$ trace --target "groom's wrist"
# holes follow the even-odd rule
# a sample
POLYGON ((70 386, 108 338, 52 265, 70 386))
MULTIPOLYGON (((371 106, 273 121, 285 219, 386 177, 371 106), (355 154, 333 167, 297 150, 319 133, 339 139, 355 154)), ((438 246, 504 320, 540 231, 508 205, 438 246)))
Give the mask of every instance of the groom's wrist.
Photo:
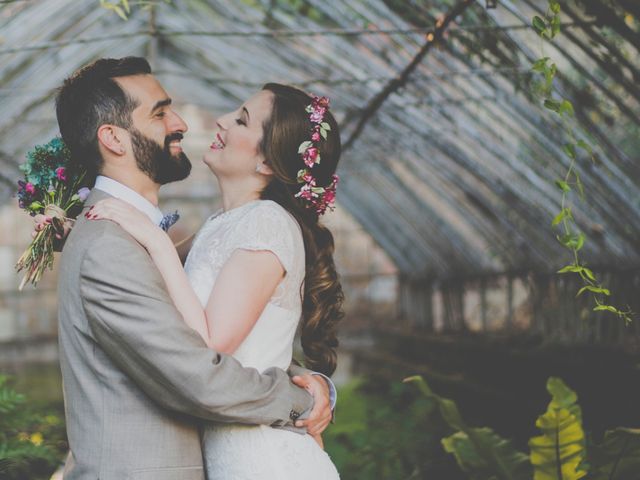
POLYGON ((329 392, 329 400, 332 412, 335 410, 337 399, 337 390, 332 380, 327 376, 319 372, 311 372, 311 375, 318 376, 322 377, 325 381, 327 385, 329 392))

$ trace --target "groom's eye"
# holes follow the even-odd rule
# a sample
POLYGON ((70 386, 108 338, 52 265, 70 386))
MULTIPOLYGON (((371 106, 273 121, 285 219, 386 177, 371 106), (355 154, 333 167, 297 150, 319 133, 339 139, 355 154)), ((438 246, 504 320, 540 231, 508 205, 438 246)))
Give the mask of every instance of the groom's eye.
POLYGON ((158 112, 155 116, 158 118, 163 118, 165 116, 165 112, 158 112))

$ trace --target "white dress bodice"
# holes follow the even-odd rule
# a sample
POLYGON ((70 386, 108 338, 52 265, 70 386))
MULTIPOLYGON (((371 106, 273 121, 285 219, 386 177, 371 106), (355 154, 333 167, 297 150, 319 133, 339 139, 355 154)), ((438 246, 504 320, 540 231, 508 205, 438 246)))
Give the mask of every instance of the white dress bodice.
MULTIPOLYGON (((196 236, 185 266, 189 280, 203 306, 207 304, 219 273, 235 250, 271 251, 284 267, 285 275, 251 331, 232 355, 244 365, 262 371, 275 366, 286 370, 291 362, 294 337, 302 312, 302 289, 305 273, 305 249, 301 231, 296 219, 277 203, 267 200, 257 200, 223 213, 217 213, 208 219, 196 236)), ((255 479, 292 480, 332 480, 340 477, 328 456, 310 436, 264 426, 233 425, 210 423, 203 430, 203 451, 208 480, 251 480, 255 479)))
POLYGON ((284 268, 285 275, 251 332, 232 355, 245 366, 253 367, 261 371, 274 366, 285 369, 291 364, 293 341, 302 310, 300 291, 305 273, 305 255, 303 239, 298 223, 287 211, 275 202, 267 200, 257 200, 223 213, 217 213, 208 219, 196 236, 185 266, 188 277, 202 305, 206 305, 220 270, 236 249, 272 251, 284 268))

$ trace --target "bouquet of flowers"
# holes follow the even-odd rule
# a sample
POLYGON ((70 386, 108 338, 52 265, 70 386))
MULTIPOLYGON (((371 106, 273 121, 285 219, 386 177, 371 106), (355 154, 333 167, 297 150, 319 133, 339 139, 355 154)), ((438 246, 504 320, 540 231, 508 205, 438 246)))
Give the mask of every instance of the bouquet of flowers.
POLYGON ((42 214, 50 218, 42 229, 38 231, 33 240, 16 264, 16 271, 25 271, 24 277, 19 287, 20 291, 30 281, 35 287, 47 268, 52 269, 54 257, 54 245, 57 238, 61 238, 64 233, 65 223, 73 223, 89 193, 89 189, 81 186, 84 174, 74 173, 70 167, 70 152, 60 137, 56 137, 46 144, 37 146, 27 154, 27 161, 19 167, 24 174, 24 180, 18 182, 18 199, 20 207, 32 216, 42 214))

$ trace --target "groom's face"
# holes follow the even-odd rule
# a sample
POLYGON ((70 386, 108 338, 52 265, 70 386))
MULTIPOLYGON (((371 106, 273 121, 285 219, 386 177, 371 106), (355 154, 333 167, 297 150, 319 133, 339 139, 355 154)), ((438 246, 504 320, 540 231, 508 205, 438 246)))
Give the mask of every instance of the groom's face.
POLYGON ((191 168, 191 163, 182 150, 181 141, 184 133, 188 128, 186 124, 182 119, 171 107, 171 100, 157 80, 152 75, 138 75, 129 77, 123 77, 118 80, 127 93, 138 101, 139 105, 132 113, 132 126, 129 130, 133 152, 138 168, 146 174, 156 183, 163 184, 184 179, 189 175, 191 168))

